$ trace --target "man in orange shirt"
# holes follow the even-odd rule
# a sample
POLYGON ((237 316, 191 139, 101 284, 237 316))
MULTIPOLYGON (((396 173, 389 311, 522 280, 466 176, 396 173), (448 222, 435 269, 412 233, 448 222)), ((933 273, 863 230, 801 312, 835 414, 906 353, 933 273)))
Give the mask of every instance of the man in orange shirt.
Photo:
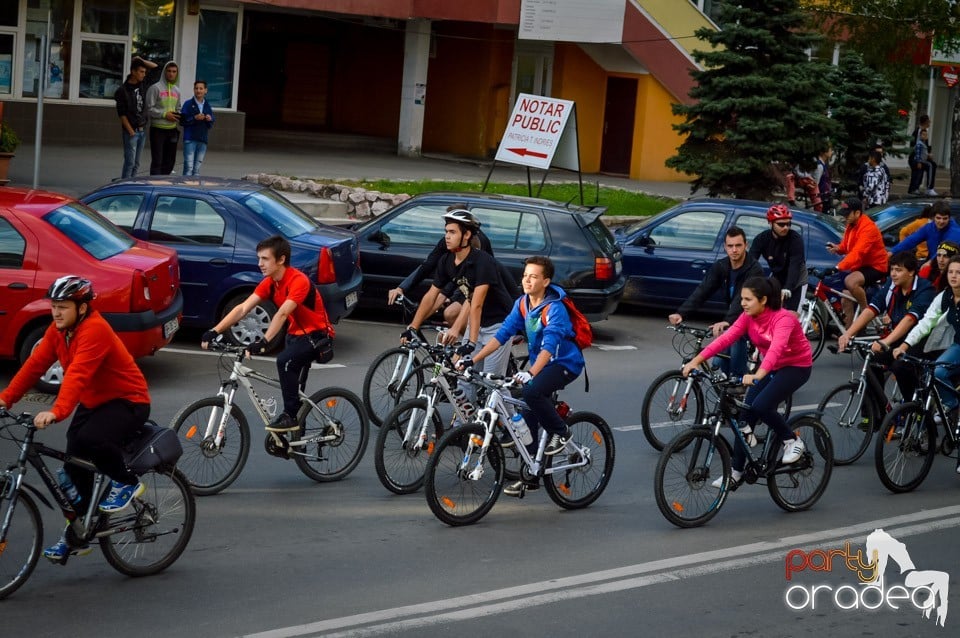
MULTIPOLYGON (((112 479, 110 491, 99 505, 100 511, 113 513, 124 509, 146 489, 138 477, 125 464, 121 445, 132 437, 149 416, 150 398, 144 377, 124 345, 103 317, 90 306, 95 296, 92 285, 88 280, 72 275, 59 278, 49 288, 47 296, 51 301, 53 322, 47 329, 42 340, 0 396, 0 407, 9 408, 59 359, 65 373, 59 394, 50 410, 38 412, 33 421, 38 430, 65 419, 77 409, 67 432, 66 454, 89 460, 112 479)), ((64 469, 75 485, 83 501, 92 497, 93 473, 68 464, 64 469)), ((44 551, 44 556, 53 561, 63 563, 69 554, 88 553, 89 547, 70 547, 62 537, 58 543, 44 551)))
MULTIPOLYGON (((846 256, 836 265, 844 278, 844 286, 856 300, 862 311, 867 305, 866 287, 885 280, 888 266, 888 257, 881 233, 873 220, 864 214, 861 200, 856 197, 849 197, 842 203, 840 211, 846 220, 846 227, 842 241, 839 245, 828 242, 826 246, 829 252, 846 256)), ((853 319, 853 305, 848 299, 843 299, 846 327, 849 327, 853 319)))
POLYGON ((261 241, 257 246, 258 265, 264 277, 249 297, 229 313, 213 328, 202 335, 201 345, 205 350, 208 344, 244 317, 264 300, 270 300, 279 308, 263 336, 246 347, 249 354, 264 354, 267 344, 281 332, 285 323, 289 323, 284 350, 278 355, 276 360, 283 401, 283 411, 266 427, 268 431, 283 432, 299 429, 296 417, 300 407, 299 390, 304 389, 311 362, 316 358, 315 343, 323 337, 333 338, 334 330, 328 319, 321 297, 305 274, 290 265, 291 249, 289 242, 281 236, 277 235, 261 241))

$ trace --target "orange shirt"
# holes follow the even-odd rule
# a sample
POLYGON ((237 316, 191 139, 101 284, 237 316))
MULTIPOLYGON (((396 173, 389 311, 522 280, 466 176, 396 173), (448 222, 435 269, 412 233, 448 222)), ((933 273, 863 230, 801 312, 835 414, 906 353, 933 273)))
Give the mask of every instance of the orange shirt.
POLYGON ((326 331, 330 337, 334 337, 334 330, 328 319, 321 297, 304 273, 292 267, 287 267, 281 279, 275 283, 269 276, 259 283, 253 293, 262 299, 269 299, 279 308, 287 299, 292 300, 298 304, 288 318, 288 334, 301 335, 319 331, 326 331), (315 300, 313 309, 309 308, 306 302, 312 292, 315 300))
POLYGON ((113 330, 98 312, 93 311, 78 324, 68 344, 65 333, 58 331, 52 322, 40 343, 0 396, 9 405, 13 405, 58 359, 64 370, 64 377, 58 396, 51 410, 59 422, 67 418, 80 403, 87 408, 94 408, 112 400, 121 399, 140 404, 150 404, 150 399, 146 381, 131 355, 113 330))
MULTIPOLYGON (((931 223, 931 219, 920 217, 901 228, 899 235, 899 240, 902 241, 908 236, 921 228, 928 223, 931 223)), ((919 262, 928 258, 928 250, 926 242, 922 242, 916 246, 915 253, 916 257, 919 262)))
POLYGON ((838 253, 846 256, 838 263, 837 268, 842 271, 854 271, 867 265, 883 273, 888 271, 888 257, 881 233, 875 222, 863 213, 860 217, 855 223, 847 225, 841 242, 837 249, 838 253))

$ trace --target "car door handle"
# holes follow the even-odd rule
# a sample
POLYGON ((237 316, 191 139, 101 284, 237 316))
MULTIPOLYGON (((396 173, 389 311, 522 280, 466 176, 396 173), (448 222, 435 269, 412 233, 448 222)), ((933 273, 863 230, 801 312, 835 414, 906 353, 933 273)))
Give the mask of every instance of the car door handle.
POLYGON ((210 259, 209 263, 214 266, 227 266, 228 264, 227 260, 221 258, 210 259))
POLYGON ((709 263, 704 260, 694 260, 691 264, 692 267, 700 269, 704 269, 708 267, 709 263))
POLYGON ((8 284, 8 288, 16 290, 23 290, 28 289, 28 285, 23 282, 13 282, 8 284))

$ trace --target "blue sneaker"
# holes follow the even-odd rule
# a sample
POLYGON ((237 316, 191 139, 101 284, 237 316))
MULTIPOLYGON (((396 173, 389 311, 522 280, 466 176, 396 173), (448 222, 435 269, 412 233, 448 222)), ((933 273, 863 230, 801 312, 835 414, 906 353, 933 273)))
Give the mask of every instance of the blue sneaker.
POLYGON ((56 563, 65 563, 67 556, 83 556, 88 554, 92 551, 91 547, 86 545, 78 548, 73 548, 68 545, 65 540, 61 538, 56 544, 47 548, 43 552, 43 556, 49 560, 56 563))
POLYGON ((120 483, 116 481, 112 481, 108 495, 103 500, 99 505, 99 511, 107 513, 113 513, 121 511, 128 507, 134 498, 138 497, 145 492, 146 487, 141 481, 134 485, 128 485, 120 483))

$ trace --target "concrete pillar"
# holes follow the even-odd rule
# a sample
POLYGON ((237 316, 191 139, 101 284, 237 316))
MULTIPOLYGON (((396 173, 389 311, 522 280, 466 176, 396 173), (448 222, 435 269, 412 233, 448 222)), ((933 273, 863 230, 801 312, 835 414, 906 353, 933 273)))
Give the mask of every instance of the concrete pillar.
POLYGON ((430 46, 431 20, 415 18, 407 21, 405 38, 404 59, 398 139, 398 156, 419 157, 421 152, 426 94, 426 87, 430 46))

